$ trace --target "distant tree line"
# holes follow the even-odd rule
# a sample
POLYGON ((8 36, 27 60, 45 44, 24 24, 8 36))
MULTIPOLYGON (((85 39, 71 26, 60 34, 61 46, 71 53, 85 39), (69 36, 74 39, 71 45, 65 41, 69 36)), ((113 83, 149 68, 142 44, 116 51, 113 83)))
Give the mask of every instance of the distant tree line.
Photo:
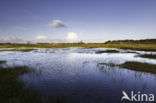
MULTIPOLYGON (((93 44, 133 44, 131 43, 137 44, 135 43, 140 44, 156 44, 156 39, 148 39, 136 40, 132 40, 129 39, 125 40, 109 40, 103 43, 97 43, 97 42, 93 44)), ((9 44, 7 45, 12 44, 25 44, 29 45, 34 44, 89 44, 91 43, 86 43, 82 41, 84 40, 79 40, 81 41, 70 43, 32 43, 29 41, 26 42, 28 43, 0 43, 0 45, 4 45, 9 44)))
POLYGON ((128 43, 132 43, 145 44, 156 44, 156 39, 149 39, 135 40, 130 40, 126 39, 128 40, 110 40, 105 42, 105 44, 117 44, 128 43))

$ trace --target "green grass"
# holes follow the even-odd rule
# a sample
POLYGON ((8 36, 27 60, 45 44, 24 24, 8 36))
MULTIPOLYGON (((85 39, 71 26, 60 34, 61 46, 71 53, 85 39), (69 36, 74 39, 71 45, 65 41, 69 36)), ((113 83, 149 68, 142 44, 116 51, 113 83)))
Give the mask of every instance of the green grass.
POLYGON ((128 49, 137 50, 152 51, 156 51, 156 44, 133 44, 135 43, 129 44, 131 43, 125 44, 113 44, 97 43, 54 43, 50 44, 0 44, 0 48, 63 48, 74 47, 78 47, 93 48, 115 48, 128 49))
POLYGON ((98 54, 105 53, 119 53, 121 51, 113 50, 107 50, 103 51, 99 51, 95 52, 98 54))
POLYGON ((120 67, 129 69, 137 71, 147 72, 152 73, 156 73, 156 65, 153 64, 143 63, 131 61, 130 62, 126 62, 123 64, 119 65, 120 67))
POLYGON ((154 54, 143 54, 141 55, 138 56, 140 57, 152 59, 156 59, 156 55, 154 54))
POLYGON ((30 72, 30 70, 26 67, 20 67, 6 68, 0 67, 0 102, 3 103, 41 103, 41 99, 40 101, 38 94, 35 92, 33 92, 28 89, 24 88, 24 83, 23 83, 18 80, 17 81, 18 76, 23 74, 26 73, 30 72))
POLYGON ((4 49, 0 50, 1 52, 4 51, 17 51, 28 52, 33 50, 37 50, 36 49, 28 48, 15 48, 13 49, 4 49))

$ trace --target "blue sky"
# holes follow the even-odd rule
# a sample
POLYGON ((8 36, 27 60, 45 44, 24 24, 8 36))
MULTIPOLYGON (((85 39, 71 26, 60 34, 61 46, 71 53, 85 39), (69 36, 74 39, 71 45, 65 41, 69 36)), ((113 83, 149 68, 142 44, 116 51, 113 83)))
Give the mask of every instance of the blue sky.
POLYGON ((152 38, 156 38, 156 0, 0 0, 0 41, 6 41, 11 39, 14 40, 18 39, 36 41, 38 40, 46 42, 46 41, 50 42, 54 40, 57 41, 67 41, 68 39, 73 40, 83 40, 87 42, 102 42, 107 40, 124 39, 139 39, 152 38))

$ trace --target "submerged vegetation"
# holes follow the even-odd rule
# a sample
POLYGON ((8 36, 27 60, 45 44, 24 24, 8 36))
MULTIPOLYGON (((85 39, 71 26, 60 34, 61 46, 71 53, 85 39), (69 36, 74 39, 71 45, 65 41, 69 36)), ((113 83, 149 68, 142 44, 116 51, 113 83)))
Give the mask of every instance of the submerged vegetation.
MULTIPOLYGON (((5 68, 1 66, 0 67, 0 102, 3 103, 67 103, 63 101, 65 100, 60 98, 62 97, 59 97, 59 96, 53 99, 54 100, 49 99, 45 98, 47 99, 42 98, 42 100, 40 95, 39 95, 37 91, 33 90, 34 89, 27 88, 24 86, 24 82, 23 82, 17 78, 20 77, 18 76, 28 73, 36 72, 32 70, 31 71, 28 67, 24 66, 10 67, 5 68)), ((6 61, 0 61, 0 64, 6 63, 6 61)))
POLYGON ((152 59, 156 59, 156 54, 141 54, 143 55, 139 55, 139 57, 148 58, 152 59))
POLYGON ((24 84, 18 80, 18 76, 23 74, 26 73, 30 72, 30 71, 27 67, 23 66, 25 67, 15 67, 9 68, 11 67, 6 68, 0 67, 0 102, 5 103, 41 103, 41 99, 40 101, 38 94, 29 90, 25 88, 24 89, 24 84))
POLYGON ((107 66, 114 67, 118 65, 111 63, 98 63, 97 66, 100 67, 101 65, 105 65, 107 66))
POLYGON ((147 72, 152 73, 156 73, 156 65, 153 64, 143 63, 131 61, 127 62, 124 62, 126 63, 119 65, 120 67, 129 69, 137 71, 147 72))

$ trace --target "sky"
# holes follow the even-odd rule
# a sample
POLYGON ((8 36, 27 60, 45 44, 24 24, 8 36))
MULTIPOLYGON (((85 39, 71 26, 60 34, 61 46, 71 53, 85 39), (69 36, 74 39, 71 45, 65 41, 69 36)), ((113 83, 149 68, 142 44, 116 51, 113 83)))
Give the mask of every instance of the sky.
POLYGON ((0 42, 22 42, 26 41, 37 42, 76 42, 82 40, 85 42, 103 42, 109 40, 135 39, 139 39, 156 38, 156 0, 0 0, 0 42))

